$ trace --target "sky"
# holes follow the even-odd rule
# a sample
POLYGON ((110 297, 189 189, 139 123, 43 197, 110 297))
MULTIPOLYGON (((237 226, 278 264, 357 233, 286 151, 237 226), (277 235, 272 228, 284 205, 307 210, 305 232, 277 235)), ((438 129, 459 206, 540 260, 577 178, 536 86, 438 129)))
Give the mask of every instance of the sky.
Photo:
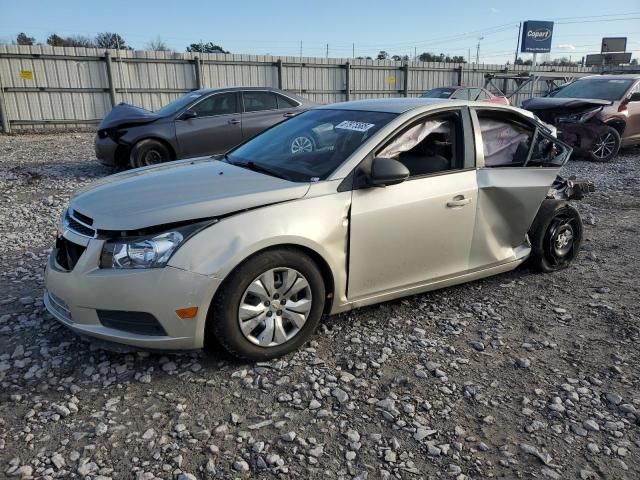
MULTIPOLYGON (((628 36, 627 51, 632 51, 634 58, 640 58, 640 0, 619 0, 609 3, 598 0, 565 1, 559 0, 512 1, 495 0, 487 1, 459 0, 455 2, 420 0, 339 0, 206 1, 198 0, 183 2, 174 0, 93 2, 74 0, 0 0, 0 42, 11 42, 21 30, 44 44, 49 34, 94 36, 98 32, 113 31, 122 35, 128 44, 136 49, 144 49, 150 41, 159 37, 173 50, 183 52, 190 43, 213 42, 234 53, 285 55, 300 55, 301 47, 303 56, 326 56, 337 57, 374 56, 381 50, 401 56, 427 52, 475 57, 479 41, 481 63, 513 62, 518 34, 518 23, 522 20, 555 20, 551 58, 570 57, 576 61, 587 53, 599 53, 602 36, 628 36)), ((522 54, 523 59, 530 58, 530 54, 522 54)))

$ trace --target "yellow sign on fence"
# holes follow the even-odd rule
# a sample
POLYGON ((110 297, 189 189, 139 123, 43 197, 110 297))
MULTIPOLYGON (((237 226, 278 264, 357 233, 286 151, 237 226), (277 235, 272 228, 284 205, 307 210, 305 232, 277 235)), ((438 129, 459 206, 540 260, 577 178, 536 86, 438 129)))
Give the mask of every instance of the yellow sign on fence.
POLYGON ((388 84, 390 85, 394 85, 396 83, 396 79, 395 76, 389 76, 387 80, 388 84))
POLYGON ((33 80, 34 77, 33 72, 34 71, 26 70, 22 70, 21 69, 20 74, 21 79, 26 80, 33 80))

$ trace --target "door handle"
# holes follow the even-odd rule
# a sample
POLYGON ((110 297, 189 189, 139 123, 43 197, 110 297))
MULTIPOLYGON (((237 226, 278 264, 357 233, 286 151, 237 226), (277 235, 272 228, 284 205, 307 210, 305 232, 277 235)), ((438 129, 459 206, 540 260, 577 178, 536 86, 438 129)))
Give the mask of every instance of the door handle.
POLYGON ((448 201, 446 205, 451 208, 460 207, 464 206, 470 203, 471 199, 470 198, 466 198, 463 196, 457 196, 452 199, 452 200, 448 201))
POLYGON ((288 118, 290 118, 295 116, 299 113, 290 112, 289 113, 285 113, 284 112, 283 117, 288 118))
POLYGON ((241 121, 237 119, 232 119, 228 121, 228 123, 233 125, 241 123, 241 121))

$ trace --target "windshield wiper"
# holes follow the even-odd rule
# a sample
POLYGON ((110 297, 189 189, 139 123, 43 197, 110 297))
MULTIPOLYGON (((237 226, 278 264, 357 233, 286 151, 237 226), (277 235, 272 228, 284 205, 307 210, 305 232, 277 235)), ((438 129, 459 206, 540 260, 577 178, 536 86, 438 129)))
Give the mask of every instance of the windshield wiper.
POLYGON ((260 164, 258 164, 252 161, 244 162, 235 162, 231 160, 225 155, 225 158, 227 162, 233 165, 248 169, 260 173, 262 173, 279 178, 289 180, 289 179, 281 173, 275 170, 260 164))

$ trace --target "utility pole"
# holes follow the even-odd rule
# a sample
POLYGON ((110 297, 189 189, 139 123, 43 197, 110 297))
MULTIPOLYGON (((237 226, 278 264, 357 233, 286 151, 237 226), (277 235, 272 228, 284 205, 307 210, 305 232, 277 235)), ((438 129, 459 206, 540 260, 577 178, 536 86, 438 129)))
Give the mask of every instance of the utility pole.
POLYGON ((352 43, 352 58, 355 58, 355 43, 352 43))
POLYGON ((471 51, 469 47, 468 50, 468 55, 467 59, 468 59, 467 63, 470 64, 471 64, 471 55, 470 51, 471 51))
POLYGON ((414 61, 418 60, 417 59, 417 47, 414 47, 414 61))
POLYGON ((327 42, 326 47, 326 58, 329 58, 329 45, 327 42))
POLYGON ((478 39, 476 55, 476 65, 480 64, 479 63, 480 41, 484 39, 484 37, 479 37, 478 39))
POLYGON ((516 65, 518 56, 519 45, 521 33, 522 23, 521 21, 519 24, 518 36, 517 36, 515 52, 514 61, 514 65, 516 65))

